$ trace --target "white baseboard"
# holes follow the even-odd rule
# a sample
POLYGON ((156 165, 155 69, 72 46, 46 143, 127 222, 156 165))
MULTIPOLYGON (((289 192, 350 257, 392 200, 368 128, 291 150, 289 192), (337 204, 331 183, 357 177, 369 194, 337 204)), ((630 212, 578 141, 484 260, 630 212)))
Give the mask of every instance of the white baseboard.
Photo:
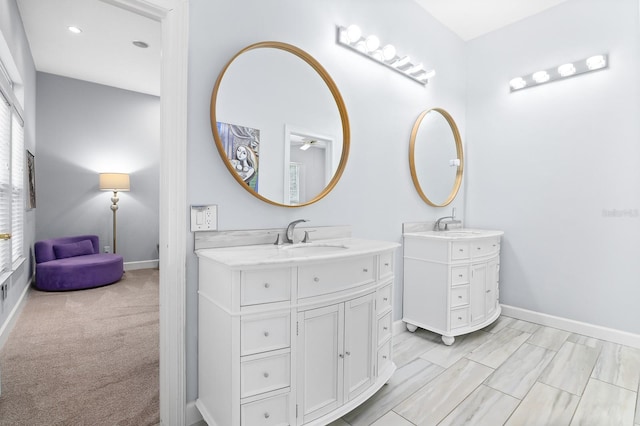
POLYGON ((402 332, 407 330, 406 328, 406 324, 403 320, 398 320, 393 322, 392 327, 392 335, 396 335, 402 332))
POLYGON ((560 329, 571 332, 615 343, 640 349, 640 335, 573 320, 541 313, 507 305, 502 305, 502 315, 531 322, 542 325, 560 329))
POLYGON ((124 262, 124 270, 126 271, 144 269, 157 269, 159 266, 159 259, 142 261, 128 262, 124 262))
POLYGON ((186 426, 193 426, 202 422, 205 425, 203 418, 200 412, 196 406, 196 401, 189 401, 186 406, 186 426))
POLYGON ((25 302, 28 291, 32 284, 32 280, 30 280, 25 287, 17 302, 11 311, 4 323, 0 328, 0 348, 2 348, 6 341, 10 332, 15 324, 18 314, 23 307, 25 302))

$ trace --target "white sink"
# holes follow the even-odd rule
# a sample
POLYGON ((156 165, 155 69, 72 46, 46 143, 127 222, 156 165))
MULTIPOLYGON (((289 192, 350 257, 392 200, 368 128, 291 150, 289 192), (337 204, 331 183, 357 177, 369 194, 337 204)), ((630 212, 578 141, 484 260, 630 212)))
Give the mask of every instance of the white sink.
POLYGON ((289 252, 296 255, 306 255, 325 254, 344 250, 348 248, 346 245, 340 244, 326 244, 304 243, 296 244, 282 247, 281 250, 289 252))
POLYGON ((405 236, 418 237, 441 239, 468 239, 498 236, 503 235, 503 231, 491 230, 460 228, 456 229, 439 231, 431 231, 409 232, 404 234, 405 236))

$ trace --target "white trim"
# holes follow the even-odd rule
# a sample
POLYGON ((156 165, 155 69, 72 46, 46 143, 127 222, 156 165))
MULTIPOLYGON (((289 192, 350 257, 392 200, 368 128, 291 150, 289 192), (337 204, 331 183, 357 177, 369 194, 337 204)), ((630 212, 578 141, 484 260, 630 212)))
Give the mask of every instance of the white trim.
POLYGON ((162 31, 161 116, 160 191, 159 214, 160 268, 160 425, 184 426, 186 419, 186 312, 186 252, 187 230, 187 165, 186 161, 187 143, 187 93, 189 0, 111 0, 107 2, 122 8, 161 21, 162 31))
POLYGON ((196 405, 196 401, 189 401, 186 406, 186 426, 192 426, 204 421, 203 417, 200 412, 196 405))
POLYGON ((159 268, 159 259, 154 259, 154 260, 127 262, 124 263, 124 270, 127 271, 137 270, 144 269, 155 269, 159 268))
POLYGON ((640 335, 587 323, 577 321, 511 306, 502 304, 502 315, 531 322, 542 325, 560 329, 571 332, 615 343, 640 349, 640 335))
POLYGON ((26 296, 31 286, 32 281, 30 281, 25 287, 17 302, 9 314, 7 318, 0 328, 0 350, 4 346, 9 334, 16 322, 20 312, 23 307, 26 300, 26 296))
POLYGON ((407 330, 406 327, 406 323, 401 320, 397 320, 393 322, 392 327, 392 334, 393 336, 397 335, 402 332, 407 330))

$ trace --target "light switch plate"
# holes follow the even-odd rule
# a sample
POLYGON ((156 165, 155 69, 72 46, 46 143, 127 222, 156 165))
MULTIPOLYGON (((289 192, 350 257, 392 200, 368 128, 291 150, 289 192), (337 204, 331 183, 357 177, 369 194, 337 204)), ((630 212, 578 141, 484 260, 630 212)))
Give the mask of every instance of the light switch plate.
POLYGON ((200 231, 212 231, 217 230, 217 205, 191 205, 191 232, 200 231))

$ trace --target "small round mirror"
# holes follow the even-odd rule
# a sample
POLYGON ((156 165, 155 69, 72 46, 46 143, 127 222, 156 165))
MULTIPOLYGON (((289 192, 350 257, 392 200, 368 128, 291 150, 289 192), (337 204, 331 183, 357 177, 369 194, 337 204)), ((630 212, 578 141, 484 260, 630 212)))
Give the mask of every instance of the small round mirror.
POLYGON ((451 203, 457 194, 461 185, 463 169, 463 153, 460 135, 456 123, 448 112, 439 108, 432 108, 421 113, 414 124, 411 135, 409 159, 412 178, 414 184, 421 198, 428 204, 435 207, 444 207, 451 203))
POLYGON ((337 183, 345 167, 349 150, 349 124, 344 102, 335 84, 327 72, 312 56, 295 46, 278 42, 260 42, 242 49, 226 64, 215 84, 211 100, 211 127, 218 151, 230 173, 242 187, 256 197, 271 204, 288 207, 297 207, 311 204, 325 197, 337 183))

